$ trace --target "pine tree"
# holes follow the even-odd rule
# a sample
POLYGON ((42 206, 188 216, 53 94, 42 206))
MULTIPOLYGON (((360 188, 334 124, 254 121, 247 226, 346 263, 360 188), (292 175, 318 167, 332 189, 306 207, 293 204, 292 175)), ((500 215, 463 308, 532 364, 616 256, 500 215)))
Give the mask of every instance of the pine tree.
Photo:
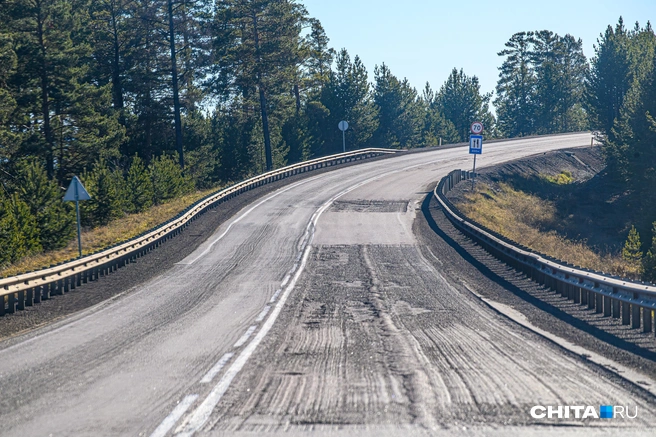
POLYGON ((647 253, 643 259, 643 280, 651 281, 652 282, 656 282, 656 221, 652 225, 652 240, 651 245, 647 253))
POLYGON ((436 98, 438 108, 445 118, 452 122, 456 129, 459 141, 466 141, 469 135, 471 123, 475 121, 481 121, 484 125, 488 133, 493 132, 495 123, 494 118, 489 110, 489 101, 491 97, 489 94, 483 95, 480 92, 480 85, 477 76, 470 77, 464 74, 462 69, 459 71, 454 68, 446 82, 442 86, 436 98))
POLYGON ((436 96, 429 83, 426 83, 420 100, 423 107, 424 115, 424 120, 421 134, 422 138, 421 141, 423 146, 436 146, 440 144, 440 138, 443 144, 453 143, 459 141, 459 136, 453 123, 446 119, 439 110, 439 106, 436 100, 436 96))
POLYGON ((45 250, 52 250, 65 247, 74 235, 75 229, 75 215, 72 209, 63 202, 63 193, 55 182, 48 180, 46 172, 42 165, 33 160, 20 162, 17 167, 16 177, 14 181, 14 190, 19 197, 29 208, 31 216, 35 219, 38 231, 38 243, 45 250))
POLYGON ((378 127, 373 136, 373 144, 379 147, 402 148, 411 148, 419 146, 421 138, 421 131, 424 114, 415 89, 410 86, 407 80, 401 82, 394 76, 386 65, 383 64, 375 69, 374 102, 377 109, 378 127))
POLYGON ((7 197, 0 193, 0 244, 2 248, 0 252, 0 267, 15 262, 32 253, 40 251, 41 247, 39 243, 37 225, 34 217, 30 214, 29 207, 19 199, 17 194, 7 197))
POLYGON ((607 28, 604 34, 600 36, 595 47, 595 55, 592 59, 587 89, 587 107, 594 128, 600 130, 605 134, 609 133, 620 114, 626 93, 630 90, 633 80, 629 55, 630 38, 621 17, 615 29, 611 25, 607 28))
MULTIPOLYGON (((656 135, 653 116, 656 112, 656 90, 656 57, 654 53, 656 49, 656 36, 648 23, 646 29, 640 29, 636 24, 636 30, 628 33, 628 50, 626 56, 631 61, 629 72, 633 78, 630 87, 623 97, 618 117, 614 119, 612 128, 606 132, 603 142, 609 173, 625 183, 636 192, 649 196, 652 189, 656 187, 656 135)), ((647 208, 645 216, 656 213, 652 208, 647 208)))
POLYGON ((496 88, 497 96, 494 102, 497 109, 497 121, 499 129, 504 136, 513 137, 529 135, 535 132, 536 103, 537 97, 536 84, 537 80, 533 64, 533 51, 532 44, 534 32, 520 32, 515 34, 505 43, 506 49, 497 54, 506 57, 500 69, 499 81, 496 88))
POLYGON ((184 194, 190 190, 190 182, 183 177, 182 169, 177 165, 176 161, 173 157, 166 155, 162 155, 152 160, 149 169, 153 190, 153 202, 157 205, 184 194))
POLYGON ((642 262, 643 254, 641 250, 641 245, 640 236, 635 226, 632 226, 622 251, 622 257, 628 264, 633 274, 640 274, 642 262))
POLYGON ((91 198, 90 200, 84 202, 80 202, 80 209, 83 223, 88 226, 101 226, 106 225, 111 221, 123 215, 122 200, 120 196, 121 186, 116 176, 110 169, 104 160, 99 160, 90 172, 85 172, 81 179, 91 198))
POLYGON ((26 134, 18 153, 25 155, 36 155, 45 161, 49 179, 57 178, 60 184, 101 156, 116 156, 124 133, 111 109, 109 90, 99 86, 87 77, 90 50, 84 29, 86 13, 84 7, 74 7, 71 2, 64 0, 19 0, 11 4, 10 14, 11 18, 10 25, 19 61, 15 72, 8 82, 18 104, 16 122, 26 134))
POLYGON ((142 212, 152 206, 154 197, 152 181, 150 175, 147 171, 141 159, 135 155, 129 168, 126 181, 126 192, 128 196, 127 208, 126 211, 130 213, 142 212))
MULTIPOLYGON (((6 33, 0 27, 0 167, 7 163, 10 157, 15 154, 20 140, 20 135, 12 128, 11 123, 12 115, 16 107, 16 101, 8 88, 7 81, 13 72, 17 65, 17 57, 12 47, 13 40, 10 34, 6 33)), ((2 177, 0 175, 0 182, 2 177)))
POLYGON ((329 80, 324 87, 319 100, 320 104, 310 109, 310 113, 322 119, 310 122, 320 130, 312 135, 319 140, 312 145, 313 156, 342 152, 342 135, 337 126, 341 120, 349 122, 349 128, 346 132, 347 151, 370 146, 373 134, 377 127, 377 111, 373 101, 366 69, 359 57, 355 56, 352 62, 346 49, 341 49, 335 60, 335 69, 329 73, 329 80))
POLYGON ((298 101, 287 90, 293 89, 298 79, 299 58, 298 51, 301 45, 301 30, 307 11, 294 1, 255 0, 229 0, 217 3, 215 23, 216 42, 214 52, 213 89, 227 100, 232 100, 243 108, 243 113, 251 113, 255 107, 259 114, 260 130, 264 148, 265 168, 272 169, 276 155, 280 161, 283 154, 272 149, 275 144, 281 144, 280 131, 284 122, 286 109, 298 107, 298 101))

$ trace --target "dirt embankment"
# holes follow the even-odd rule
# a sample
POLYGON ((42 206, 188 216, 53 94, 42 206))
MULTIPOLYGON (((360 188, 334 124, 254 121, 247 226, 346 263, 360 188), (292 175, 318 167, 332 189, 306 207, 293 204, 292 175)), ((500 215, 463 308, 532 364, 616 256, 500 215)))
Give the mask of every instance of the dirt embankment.
POLYGON ((470 184, 461 184, 449 193, 451 200, 467 215, 485 226, 537 251, 581 266, 631 277, 636 275, 632 267, 621 259, 620 252, 636 214, 636 201, 605 173, 603 158, 599 146, 559 151, 531 157, 505 164, 483 169, 480 173, 475 190, 470 184))

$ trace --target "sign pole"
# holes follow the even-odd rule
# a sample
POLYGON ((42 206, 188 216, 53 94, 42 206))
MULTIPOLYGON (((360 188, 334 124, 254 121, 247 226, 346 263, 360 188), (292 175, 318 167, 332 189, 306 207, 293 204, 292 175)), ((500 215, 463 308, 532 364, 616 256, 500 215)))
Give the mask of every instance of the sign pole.
POLYGON ((482 153, 483 138, 482 134, 484 129, 483 123, 477 121, 472 124, 470 129, 472 134, 470 137, 470 148, 469 153, 474 155, 472 175, 472 192, 475 188, 476 174, 476 161, 477 155, 482 153))
POLYGON ((338 128, 342 131, 343 137, 343 150, 344 154, 346 152, 345 139, 345 132, 348 128, 349 127, 348 122, 344 121, 340 121, 338 125, 338 128))
POLYGON ((75 202, 77 224, 78 244, 79 257, 82 258, 81 231, 81 223, 79 206, 79 202, 85 200, 90 200, 91 198, 89 194, 82 184, 78 177, 74 176, 69 186, 63 199, 65 201, 71 201, 75 202))
POLYGON ((472 186, 472 191, 474 190, 476 175, 476 159, 477 155, 475 154, 474 153, 473 169, 472 186))
POLYGON ((80 216, 79 205, 79 201, 76 200, 76 209, 77 223, 78 243, 79 253, 79 257, 82 257, 81 236, 80 216))
POLYGON ((81 234, 80 214, 79 207, 79 197, 78 186, 79 185, 75 184, 75 197, 76 213, 77 223, 78 245, 79 255, 80 259, 82 257, 81 234))

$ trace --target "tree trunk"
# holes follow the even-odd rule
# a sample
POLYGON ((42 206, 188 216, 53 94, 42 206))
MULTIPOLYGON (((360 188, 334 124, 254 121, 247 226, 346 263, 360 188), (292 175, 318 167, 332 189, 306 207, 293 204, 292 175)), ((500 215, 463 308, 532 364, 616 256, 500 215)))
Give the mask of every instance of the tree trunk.
POLYGON ((117 19, 116 17, 117 13, 115 5, 113 3, 111 12, 112 16, 113 48, 114 53, 112 67, 112 94, 114 109, 120 112, 119 121, 124 127, 126 124, 125 116, 123 112, 124 104, 123 91, 122 86, 120 64, 120 46, 118 32, 117 19))
POLYGON ((52 180, 55 176, 54 167, 54 141, 50 123, 49 88, 46 52, 46 46, 44 38, 44 23, 45 19, 42 15, 41 1, 36 1, 37 11, 37 20, 39 44, 42 57, 40 70, 41 82, 41 111, 43 115, 43 129, 46 145, 46 166, 48 178, 52 180))
POLYGON ((298 116, 300 112, 301 108, 301 103, 299 87, 298 83, 295 83, 294 86, 293 90, 296 102, 296 115, 298 116))
POLYGON ((254 10, 252 15, 253 23, 254 41, 258 65, 257 68, 257 76, 261 111, 263 131, 265 151, 266 161, 266 170, 271 171, 273 166, 272 161, 272 154, 268 118, 267 105, 267 101, 263 84, 261 70, 261 58, 259 42, 259 37, 257 23, 257 16, 254 10))
POLYGON ((173 93, 174 115, 176 146, 179 156, 179 163, 181 168, 184 169, 184 157, 180 110, 179 91, 177 69, 176 52, 174 34, 173 7, 173 0, 168 0, 169 35, 170 42, 171 60, 172 83, 173 93))

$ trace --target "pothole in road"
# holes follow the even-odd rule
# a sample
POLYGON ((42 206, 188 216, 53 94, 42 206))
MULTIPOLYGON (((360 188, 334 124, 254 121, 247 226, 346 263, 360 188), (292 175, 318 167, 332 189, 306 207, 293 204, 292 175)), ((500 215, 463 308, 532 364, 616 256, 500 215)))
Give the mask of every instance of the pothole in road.
POLYGON ((331 206, 330 211, 335 212, 360 212, 373 213, 377 212, 384 213, 403 213, 407 211, 408 207, 408 201, 393 201, 371 200, 344 200, 342 201, 335 201, 331 206))

